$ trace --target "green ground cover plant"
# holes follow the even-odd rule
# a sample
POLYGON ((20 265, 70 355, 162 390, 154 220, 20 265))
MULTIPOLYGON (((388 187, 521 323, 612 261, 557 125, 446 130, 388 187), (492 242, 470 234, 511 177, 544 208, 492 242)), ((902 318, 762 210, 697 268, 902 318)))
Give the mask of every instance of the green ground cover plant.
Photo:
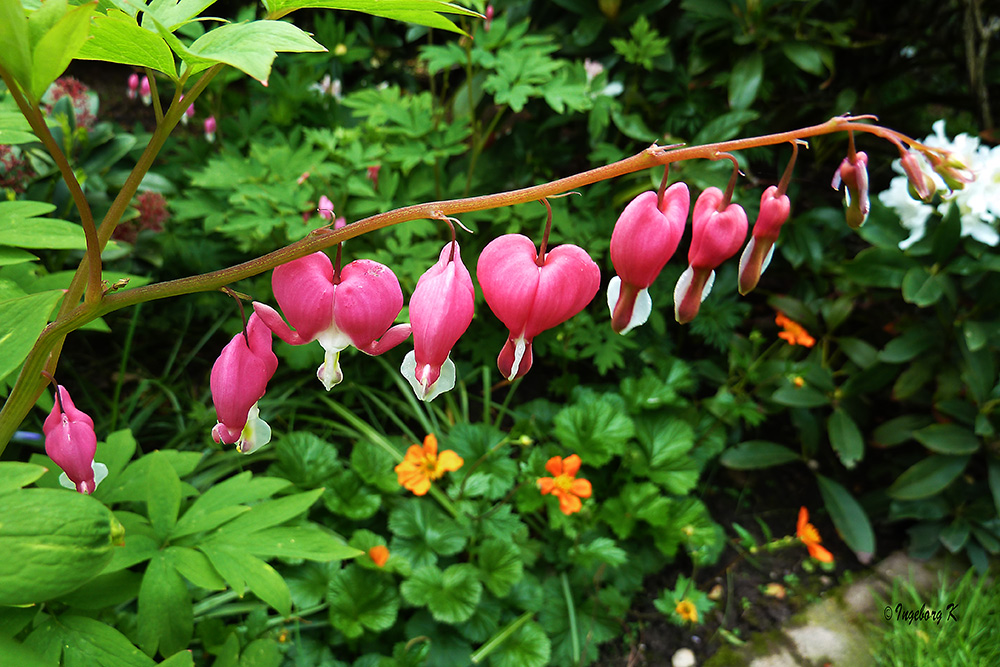
MULTIPOLYGON (((905 135, 851 109, 915 104, 914 90, 890 87, 879 96, 853 56, 858 26, 823 3, 543 3, 458 6, 433 0, 394 0, 375 5, 327 0, 283 0, 232 10, 231 20, 205 20, 221 8, 206 3, 83 4, 1 0, 0 139, 6 201, 0 202, 0 444, 1 542, 12 557, 0 571, 0 649, 30 664, 575 665, 599 661, 602 646, 633 633, 631 609, 652 576, 670 574, 653 606, 672 623, 696 629, 718 612, 701 583, 727 547, 748 557, 760 549, 795 548, 819 561, 876 556, 876 526, 905 524, 914 554, 962 553, 982 572, 1000 547, 1000 463, 997 458, 997 151, 973 136, 974 112, 932 109, 900 119, 905 135), (761 541, 716 521, 708 498, 734 474, 793 475, 815 489, 808 498, 787 498, 789 517, 806 505, 836 529, 819 536, 802 508, 795 536, 761 541), (119 68, 131 129, 102 118, 104 101, 63 71, 82 60, 119 68), (826 187, 835 168, 847 205, 826 187), (661 269, 678 244, 689 253, 661 269), (938 115, 950 119, 920 141, 938 115)), ((923 31, 911 42, 932 86, 955 85, 920 55, 942 45, 923 31)))

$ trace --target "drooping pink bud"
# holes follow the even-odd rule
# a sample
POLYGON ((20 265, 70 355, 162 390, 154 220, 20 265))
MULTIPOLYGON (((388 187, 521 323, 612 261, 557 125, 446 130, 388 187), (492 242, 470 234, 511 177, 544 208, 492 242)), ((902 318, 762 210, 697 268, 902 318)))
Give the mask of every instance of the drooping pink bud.
POLYGON ((450 351, 471 323, 474 313, 474 289, 470 274, 462 262, 458 242, 452 241, 444 246, 437 262, 421 276, 410 299, 409 310, 415 349, 407 354, 401 366, 401 373, 410 383, 417 397, 424 401, 430 401, 440 394, 454 387, 456 379, 455 363, 450 359, 450 351))
POLYGON ((211 391, 218 421, 212 432, 213 439, 224 444, 235 444, 241 453, 249 454, 270 441, 271 429, 259 416, 258 401, 265 394, 267 384, 276 370, 278 362, 272 350, 271 331, 255 312, 249 318, 245 332, 237 333, 224 348, 212 368, 210 380, 211 391))
POLYGON ((610 241, 610 253, 617 275, 610 280, 608 288, 608 302, 614 331, 623 334, 646 322, 651 311, 651 301, 648 290, 666 263, 673 255, 683 234, 690 204, 688 187, 679 181, 665 191, 661 206, 657 206, 657 193, 652 191, 642 193, 630 202, 617 221, 610 241))
POLYGON ((675 318, 681 324, 689 322, 696 316, 702 302, 709 294, 715 278, 715 268, 734 255, 745 240, 748 229, 748 221, 744 209, 737 204, 729 204, 719 211, 724 199, 724 194, 719 188, 711 187, 703 191, 695 203, 692 222, 692 239, 688 254, 689 266, 678 280, 674 293, 675 309, 675 318))
POLYGON ((193 118, 195 114, 195 110, 194 103, 188 106, 181 118, 182 124, 186 126, 191 118, 193 118))
POLYGON ((214 144, 217 127, 216 120, 214 116, 208 116, 204 122, 204 133, 207 141, 214 144))
POLYGON ((128 78, 127 91, 128 99, 133 100, 137 98, 140 86, 140 82, 138 74, 133 72, 128 78))
POLYGON ((841 164, 835 173, 831 183, 832 189, 839 190, 842 183, 845 187, 844 194, 847 207, 846 220, 851 229, 858 229, 866 220, 870 209, 867 167, 868 159, 866 153, 859 151, 855 153, 853 162, 850 156, 844 158, 841 164))
POLYGON ((57 396, 53 407, 43 424, 46 454, 64 471, 60 481, 63 485, 85 494, 91 494, 107 473, 106 467, 93 461, 96 451, 96 438, 93 421, 89 416, 76 408, 65 386, 57 385, 57 396))
POLYGON ((347 224, 346 218, 343 216, 339 216, 334 220, 334 224, 333 226, 334 230, 338 230, 346 226, 347 224))
POLYGON ((324 363, 318 369, 317 376, 328 390, 343 380, 338 356, 350 345, 369 355, 379 355, 397 345, 409 336, 410 326, 405 324, 391 326, 403 307, 402 293, 397 279, 389 268, 373 260, 361 259, 349 263, 337 277, 327 254, 317 252, 275 268, 272 275, 272 285, 276 300, 295 331, 291 330, 274 309, 257 302, 253 303, 255 312, 278 337, 291 345, 301 345, 318 340, 325 351, 324 363))
POLYGON ((140 83, 139 89, 139 93, 141 100, 144 105, 149 106, 152 102, 151 86, 148 77, 143 76, 140 83))
POLYGON ((368 180, 372 183, 373 188, 377 190, 378 186, 378 182, 379 174, 381 169, 381 165, 375 165, 367 167, 367 176, 368 180))
POLYGON ((762 193, 759 213, 753 229, 752 236, 741 257, 739 268, 739 291, 743 296, 753 290, 759 282, 760 277, 768 266, 773 254, 774 244, 779 235, 781 227, 790 215, 790 200, 786 194, 778 195, 778 186, 771 186, 762 193))
POLYGON ((498 357, 498 366, 503 376, 510 380, 526 375, 532 364, 532 340, 538 334, 563 322, 580 312, 593 298, 600 286, 600 270, 586 252, 577 246, 566 244, 554 248, 539 260, 538 253, 532 240, 520 234, 508 234, 492 240, 479 256, 477 274, 487 304, 508 329, 510 334, 498 357))
POLYGON ((484 31, 489 32, 491 28, 493 19, 494 18, 495 10, 492 4, 488 4, 485 10, 485 16, 484 31))
POLYGON ((334 210, 334 206, 331 200, 324 195, 321 195, 318 204, 318 211, 321 218, 328 221, 333 220, 334 210))
POLYGON ((902 166, 908 178, 909 183, 918 198, 928 203, 936 191, 936 185, 932 176, 923 169, 923 164, 927 164, 915 151, 906 151, 901 157, 902 166))

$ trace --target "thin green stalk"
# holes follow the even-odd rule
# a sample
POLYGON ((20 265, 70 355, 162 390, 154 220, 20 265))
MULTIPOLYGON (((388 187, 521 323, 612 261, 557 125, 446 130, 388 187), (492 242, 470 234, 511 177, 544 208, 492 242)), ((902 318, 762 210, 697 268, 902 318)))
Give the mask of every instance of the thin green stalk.
POLYGON ((579 663, 580 657, 580 649, 579 636, 576 619, 575 608, 567 575, 564 571, 560 576, 561 580, 564 597, 567 609, 568 622, 570 631, 572 659, 574 663, 579 663))
POLYGON ((526 612, 502 629, 492 637, 476 651, 472 655, 470 659, 473 664, 479 664, 511 637, 514 633, 527 623, 533 616, 535 612, 526 612))
POLYGON ((517 378, 509 385, 509 389, 498 413, 493 427, 499 430, 503 417, 507 414, 509 405, 514 394, 517 388, 520 385, 522 378, 517 378))
POLYGON ((118 378, 113 390, 111 403, 110 430, 116 431, 119 414, 119 404, 121 393, 131 349, 132 343, 142 308, 141 303, 136 306, 127 331, 118 372, 118 378))

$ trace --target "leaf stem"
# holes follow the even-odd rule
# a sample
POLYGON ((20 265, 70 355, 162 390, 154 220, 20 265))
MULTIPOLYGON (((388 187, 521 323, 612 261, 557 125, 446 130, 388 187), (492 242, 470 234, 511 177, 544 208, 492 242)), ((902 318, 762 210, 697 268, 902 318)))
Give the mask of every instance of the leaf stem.
POLYGON ((473 664, 479 664, 498 648, 533 617, 534 612, 528 611, 523 614, 498 632, 477 650, 472 655, 470 659, 473 664))

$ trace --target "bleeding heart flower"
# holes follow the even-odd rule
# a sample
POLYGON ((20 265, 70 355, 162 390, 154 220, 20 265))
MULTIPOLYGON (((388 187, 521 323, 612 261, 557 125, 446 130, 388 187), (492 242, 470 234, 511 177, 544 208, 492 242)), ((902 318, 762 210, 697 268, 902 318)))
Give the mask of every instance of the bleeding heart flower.
POLYGON ((771 260, 775 242, 779 235, 781 227, 790 215, 790 200, 786 194, 778 195, 778 186, 771 186, 762 193, 759 213, 753 229, 752 236, 741 257, 739 268, 739 293, 745 295, 755 288, 771 260))
POLYGON ((710 187, 703 191, 696 201, 693 214, 692 239, 688 254, 689 266, 678 280, 674 294, 676 320, 682 324, 692 321, 697 314, 701 303, 709 294, 715 278, 714 269, 736 253, 747 236, 748 223, 745 211, 737 204, 730 204, 719 210, 725 194, 718 188, 710 187))
POLYGON ((106 476, 108 471, 106 466, 94 461, 96 450, 96 438, 93 421, 89 416, 76 408, 68 392, 64 386, 58 384, 55 404, 43 424, 46 454, 64 471, 60 477, 60 483, 67 488, 73 489, 85 494, 91 494, 106 476))
POLYGON ((140 80, 137 73, 133 73, 128 77, 127 88, 127 95, 128 99, 133 100, 137 98, 140 85, 140 80))
POLYGON ((253 303, 255 312, 273 333, 289 344, 300 345, 318 340, 326 352, 324 362, 316 373, 327 390, 342 381, 343 375, 339 363, 340 352, 350 346, 374 357, 398 345, 410 335, 410 325, 391 326, 402 308, 403 299, 398 280, 388 267, 368 259, 355 260, 343 268, 337 277, 329 257, 321 251, 275 268, 272 275, 272 286, 276 300, 295 331, 291 330, 274 309, 261 303, 253 303))
POLYGON ((213 439, 217 442, 235 444, 241 453, 249 454, 270 441, 271 430, 267 423, 260 419, 257 402, 266 393, 266 385, 276 370, 278 362, 272 351, 271 331, 255 313, 250 316, 245 332, 237 333, 224 348, 212 368, 210 385, 219 423, 212 430, 213 439))
POLYGON ((870 209, 867 167, 868 159, 866 153, 859 151, 854 154, 854 160, 849 156, 844 159, 834 175, 831 184, 834 190, 839 190, 842 183, 845 187, 844 194, 847 207, 846 220, 851 229, 858 229, 866 220, 870 209))
POLYGON ((548 252, 540 259, 533 242, 521 234, 507 234, 491 241, 481 253, 477 267, 477 275, 488 306, 511 332, 498 357, 498 368, 509 381, 525 375, 532 365, 531 340, 540 333, 561 323, 580 312, 593 298, 600 286, 600 270, 584 250, 571 244, 561 245, 548 252))
POLYGON ((204 122, 204 132, 206 140, 210 143, 214 143, 215 139, 217 127, 217 122, 214 116, 208 116, 204 122))
POLYGON ((152 96, 150 83, 148 77, 143 76, 139 86, 139 95, 143 104, 149 106, 152 102, 152 96))
POLYGON ((417 397, 424 401, 430 401, 440 394, 454 387, 456 376, 455 366, 449 357, 452 348, 471 323, 474 313, 474 289, 470 275, 461 260, 458 243, 454 241, 444 246, 436 263, 421 276, 410 300, 409 311, 415 349, 407 354, 401 366, 401 373, 410 383, 417 397))
POLYGON ((665 191, 661 204, 657 206, 657 193, 652 191, 642 193, 630 202, 617 221, 610 241, 610 253, 617 275, 610 280, 608 288, 608 303, 611 313, 613 329, 621 335, 646 322, 651 311, 651 299, 647 291, 675 251, 683 234, 690 204, 688 187, 683 183, 676 183, 665 191))

